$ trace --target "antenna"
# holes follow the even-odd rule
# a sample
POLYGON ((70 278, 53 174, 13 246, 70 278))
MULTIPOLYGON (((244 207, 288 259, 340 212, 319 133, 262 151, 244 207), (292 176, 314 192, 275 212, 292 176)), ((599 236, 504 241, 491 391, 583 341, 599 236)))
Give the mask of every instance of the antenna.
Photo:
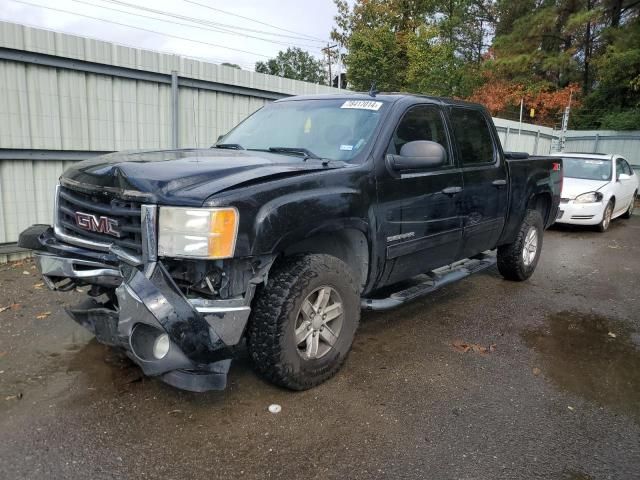
POLYGON ((376 87, 376 81, 373 81, 371 85, 370 89, 368 93, 371 97, 375 98, 377 94, 379 92, 376 87))

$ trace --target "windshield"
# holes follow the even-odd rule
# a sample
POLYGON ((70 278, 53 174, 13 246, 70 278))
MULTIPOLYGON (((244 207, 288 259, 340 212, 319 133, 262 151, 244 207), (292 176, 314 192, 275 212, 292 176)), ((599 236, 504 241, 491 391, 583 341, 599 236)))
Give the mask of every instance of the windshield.
POLYGON ((581 179, 607 181, 611 180, 612 165, 610 160, 606 160, 582 158, 569 158, 563 157, 563 169, 565 177, 581 179))
POLYGON ((384 109, 385 103, 377 100, 365 100, 324 99, 318 100, 287 101, 269 104, 249 117, 216 143, 217 145, 256 150, 295 154, 309 158, 319 157, 324 159, 350 161, 358 155, 370 141, 384 109))

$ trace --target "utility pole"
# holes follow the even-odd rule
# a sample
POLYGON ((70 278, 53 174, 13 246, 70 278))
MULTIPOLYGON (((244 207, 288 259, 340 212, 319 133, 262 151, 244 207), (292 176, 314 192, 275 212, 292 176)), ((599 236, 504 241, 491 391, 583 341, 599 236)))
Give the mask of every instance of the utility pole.
POLYGON ((518 139, 520 139, 522 127, 523 115, 524 98, 522 98, 520 104, 519 123, 518 135, 518 139))
POLYGON ((563 152, 565 147, 566 141, 566 134, 568 129, 568 125, 569 119, 572 100, 572 92, 571 90, 568 104, 565 109, 563 116, 562 123, 562 127, 560 141, 560 152, 563 152))
MULTIPOLYGON (((333 45, 329 45, 328 43, 326 48, 322 49, 322 52, 326 52, 328 61, 328 66, 329 80, 328 84, 331 88, 332 84, 332 53, 332 49, 337 47, 339 46, 337 44, 333 45)), ((340 82, 340 78, 338 81, 340 82)))

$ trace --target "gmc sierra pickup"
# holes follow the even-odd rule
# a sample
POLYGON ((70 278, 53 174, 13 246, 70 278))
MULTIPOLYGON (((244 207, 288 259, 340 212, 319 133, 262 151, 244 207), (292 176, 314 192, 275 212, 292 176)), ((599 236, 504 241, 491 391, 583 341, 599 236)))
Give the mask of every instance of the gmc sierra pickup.
POLYGON ((293 97, 267 104, 218 140, 212 148, 114 153, 72 165, 59 179, 54 225, 34 225, 21 234, 20 245, 35 250, 35 261, 48 287, 58 291, 89 285, 87 300, 67 311, 74 320, 92 331, 100 342, 122 349, 146 373, 184 390, 224 389, 231 360, 243 339, 256 370, 273 383, 295 390, 311 388, 334 375, 346 359, 359 323, 361 309, 392 308, 494 264, 506 279, 521 281, 532 275, 540 256, 544 229, 556 220, 562 181, 562 160, 504 153, 490 116, 483 107, 463 102, 403 94, 345 94, 341 95, 293 97))

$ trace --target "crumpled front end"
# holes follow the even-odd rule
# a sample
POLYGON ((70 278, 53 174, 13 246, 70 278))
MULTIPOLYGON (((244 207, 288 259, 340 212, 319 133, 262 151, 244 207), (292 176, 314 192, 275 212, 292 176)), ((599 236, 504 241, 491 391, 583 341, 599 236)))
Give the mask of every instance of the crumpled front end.
POLYGON ((143 244, 139 254, 122 248, 115 244, 102 244, 93 240, 87 241, 75 235, 59 235, 57 226, 34 226, 21 234, 20 245, 34 250, 35 261, 48 287, 53 290, 69 290, 78 286, 90 286, 89 297, 84 302, 66 310, 74 320, 94 333, 99 342, 122 349, 144 372, 178 388, 194 391, 219 390, 225 388, 227 375, 234 352, 244 333, 251 309, 250 304, 256 287, 271 263, 270 258, 238 261, 233 259, 222 262, 195 262, 188 268, 190 262, 180 262, 170 259, 159 259, 156 254, 156 216, 152 205, 142 209, 141 237, 143 244), (213 272, 219 277, 241 277, 242 281, 235 281, 234 289, 226 288, 224 297, 213 272), (198 282, 204 289, 193 287, 198 282))

